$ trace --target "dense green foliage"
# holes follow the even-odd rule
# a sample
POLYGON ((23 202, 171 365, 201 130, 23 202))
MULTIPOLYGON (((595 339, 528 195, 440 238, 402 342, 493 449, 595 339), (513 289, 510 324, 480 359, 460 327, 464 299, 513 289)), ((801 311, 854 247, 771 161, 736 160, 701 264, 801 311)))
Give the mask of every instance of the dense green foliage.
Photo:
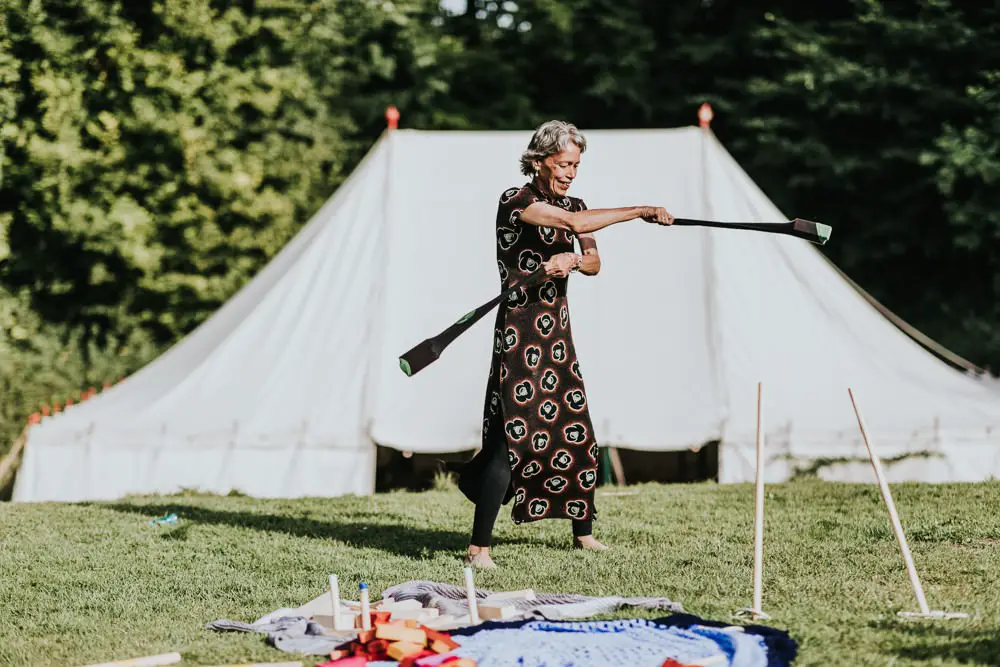
MULTIPOLYGON (((389 586, 424 579, 462 585, 461 566, 474 509, 457 490, 356 498, 284 500, 189 495, 82 504, 0 504, 0 596, 6 613, 0 616, 0 665, 80 665, 178 651, 187 665, 228 665, 302 660, 309 667, 325 662, 325 657, 283 653, 268 645, 262 634, 206 632, 204 624, 220 619, 250 622, 278 608, 299 606, 325 593, 329 573, 337 573, 344 599, 357 599, 357 582, 368 582, 374 600, 389 586), (179 516, 177 526, 150 527, 145 522, 172 512, 179 516)), ((982 510, 1000 504, 1000 484, 901 484, 892 489, 930 608, 968 613, 968 619, 917 621, 898 618, 897 612, 919 609, 877 487, 814 481, 768 486, 764 547, 763 608, 772 618, 764 623, 787 631, 800 646, 794 667, 867 666, 880 667, 996 665, 1000 647, 1000 600, 994 582, 1000 541, 1000 514, 982 510)), ((498 519, 493 557, 499 568, 477 571, 476 584, 486 589, 633 596, 664 596, 682 604, 686 611, 721 623, 752 603, 753 485, 676 484, 633 487, 634 495, 597 496, 602 515, 594 534, 614 550, 604 553, 572 551, 569 522, 550 521, 514 526, 505 510, 498 519)), ((667 613, 627 609, 614 616, 656 618, 667 613)))
POLYGON ((113 3, 96 0, 0 0, 0 283, 8 325, 0 329, 4 388, 2 438, 20 430, 25 416, 70 387, 80 390, 101 375, 125 373, 199 324, 263 266, 343 180, 384 127, 383 111, 390 102, 402 110, 404 126, 424 128, 526 128, 550 117, 568 118, 584 128, 687 125, 703 100, 715 107, 714 131, 786 214, 830 222, 836 231, 828 254, 871 293, 924 332, 979 364, 1000 367, 1000 188, 1000 11, 996 4, 959 0, 839 0, 813 5, 787 0, 597 0, 469 1, 465 12, 448 16, 434 0, 130 0, 113 3), (32 323, 30 340, 12 334, 15 310, 32 323), (62 355, 80 359, 79 364, 41 370, 62 355), (56 371, 66 379, 59 387, 41 379, 56 371))

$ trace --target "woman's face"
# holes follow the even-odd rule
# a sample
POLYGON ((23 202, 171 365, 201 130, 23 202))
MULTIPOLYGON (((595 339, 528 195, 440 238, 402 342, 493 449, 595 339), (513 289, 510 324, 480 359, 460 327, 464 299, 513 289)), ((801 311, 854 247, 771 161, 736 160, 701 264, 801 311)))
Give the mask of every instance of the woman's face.
POLYGON ((577 174, 581 156, 579 147, 571 142, 564 151, 548 156, 541 162, 535 163, 538 170, 538 178, 540 185, 554 195, 565 196, 577 174))

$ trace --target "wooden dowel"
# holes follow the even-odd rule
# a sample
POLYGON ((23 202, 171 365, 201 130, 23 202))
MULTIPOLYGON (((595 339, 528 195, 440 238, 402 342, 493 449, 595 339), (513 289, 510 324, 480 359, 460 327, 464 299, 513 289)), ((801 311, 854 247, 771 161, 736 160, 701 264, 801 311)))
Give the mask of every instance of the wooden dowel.
POLYGON ((852 390, 848 387, 848 392, 853 406, 862 436, 864 441, 884 500, 888 509, 893 530, 901 550, 910 580, 922 614, 929 614, 929 608, 899 519, 890 490, 884 476, 879 458, 876 454, 859 407, 852 390))

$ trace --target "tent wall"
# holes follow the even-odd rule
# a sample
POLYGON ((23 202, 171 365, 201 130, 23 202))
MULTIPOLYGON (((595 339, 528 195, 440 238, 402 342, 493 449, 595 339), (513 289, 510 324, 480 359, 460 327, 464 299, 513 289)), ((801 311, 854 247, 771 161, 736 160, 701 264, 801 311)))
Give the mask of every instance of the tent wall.
MULTIPOLYGON (((128 381, 31 429, 13 498, 22 501, 103 499, 138 493, 169 493, 187 487, 272 497, 325 496, 372 492, 376 444, 424 454, 471 451, 480 445, 483 403, 492 343, 492 314, 452 344, 439 361, 410 379, 397 368, 398 355, 498 293, 494 232, 497 199, 505 189, 525 183, 517 164, 530 132, 425 132, 398 130, 384 136, 347 181, 264 270, 201 327, 128 381)), ((658 226, 634 220, 597 233, 603 268, 596 278, 574 275, 569 290, 571 319, 597 436, 604 445, 647 451, 677 451, 719 440, 719 479, 727 483, 753 480, 756 384, 763 381, 769 481, 780 481, 821 461, 843 461, 818 468, 829 479, 871 481, 846 388, 856 389, 880 453, 900 461, 887 467, 891 478, 935 481, 985 479, 1000 473, 1000 402, 995 388, 956 371, 932 356, 884 318, 809 243, 795 238, 734 230, 658 226)), ((679 217, 772 221, 786 219, 710 132, 696 128, 588 131, 589 146, 572 192, 593 208, 641 204, 662 205, 679 217)))

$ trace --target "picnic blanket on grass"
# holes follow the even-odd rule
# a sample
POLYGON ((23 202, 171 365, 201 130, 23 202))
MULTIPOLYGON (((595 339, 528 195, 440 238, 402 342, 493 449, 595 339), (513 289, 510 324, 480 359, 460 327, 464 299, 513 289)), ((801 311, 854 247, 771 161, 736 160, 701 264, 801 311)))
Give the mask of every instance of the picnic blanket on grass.
POLYGON ((766 645, 760 636, 743 632, 737 628, 723 629, 694 624, 686 628, 661 625, 652 621, 640 619, 574 622, 529 621, 522 624, 489 623, 462 631, 451 634, 460 646, 453 654, 474 659, 480 665, 496 667, 617 667, 624 665, 639 667, 661 667, 670 657, 682 665, 710 665, 714 667, 768 667, 766 645))
MULTIPOLYGON (((280 650, 315 655, 325 655, 354 637, 351 633, 334 634, 296 609, 282 607, 250 623, 221 619, 207 624, 206 629, 218 631, 234 631, 266 634, 268 643, 280 650)), ((682 612, 681 605, 666 598, 590 597, 572 594, 537 594, 535 600, 508 600, 520 613, 520 617, 549 620, 581 619, 627 607, 649 610, 682 612)), ((424 607, 437 607, 441 613, 459 616, 468 615, 468 604, 464 587, 421 580, 397 585, 384 590, 381 598, 399 601, 411 599, 420 601, 424 607)), ((493 591, 476 588, 476 594, 479 599, 487 598, 493 591)))
MULTIPOLYGON (((480 664, 570 667, 574 665, 649 665, 659 667, 671 656, 680 663, 706 661, 714 667, 789 667, 796 654, 796 644, 782 631, 759 625, 735 627, 682 613, 681 605, 664 598, 589 597, 580 595, 539 593, 534 600, 523 599, 507 600, 522 616, 517 620, 485 623, 448 630, 460 647, 455 653, 475 658, 480 664), (579 619, 624 608, 675 611, 672 615, 654 620, 591 621, 570 622, 565 619, 579 619)), ((222 619, 205 625, 207 630, 264 633, 268 643, 281 651, 324 656, 354 638, 354 632, 332 632, 304 614, 303 609, 280 608, 250 623, 222 619)), ((385 589, 383 599, 419 601, 423 606, 438 608, 442 614, 461 616, 468 613, 464 587, 428 581, 412 581, 385 589)), ((479 600, 494 594, 490 590, 476 589, 479 600)))

